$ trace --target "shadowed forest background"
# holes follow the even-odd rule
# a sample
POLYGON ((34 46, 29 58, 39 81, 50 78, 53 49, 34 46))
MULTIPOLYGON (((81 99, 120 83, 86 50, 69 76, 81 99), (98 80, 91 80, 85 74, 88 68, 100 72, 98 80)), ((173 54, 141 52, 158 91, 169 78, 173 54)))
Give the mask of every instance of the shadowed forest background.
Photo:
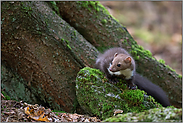
POLYGON ((166 1, 158 2, 134 2, 110 1, 102 2, 101 0, 101 4, 103 4, 114 17, 123 25, 127 28, 129 32, 138 43, 140 45, 144 47, 145 49, 150 50, 152 54, 157 60, 161 59, 165 60, 165 64, 168 65, 174 69, 175 69, 178 74, 182 74, 182 18, 181 14, 182 8, 182 2, 164 2, 166 1))

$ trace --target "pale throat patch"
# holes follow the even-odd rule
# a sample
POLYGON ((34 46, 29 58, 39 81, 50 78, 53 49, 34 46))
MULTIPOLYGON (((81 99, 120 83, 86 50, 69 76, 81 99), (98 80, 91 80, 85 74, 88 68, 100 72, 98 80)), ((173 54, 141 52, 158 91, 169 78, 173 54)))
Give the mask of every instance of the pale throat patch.
POLYGON ((132 70, 128 68, 129 69, 122 70, 115 72, 111 72, 108 67, 108 70, 111 75, 115 75, 119 76, 120 75, 124 75, 125 77, 125 79, 130 79, 133 75, 133 71, 132 70))

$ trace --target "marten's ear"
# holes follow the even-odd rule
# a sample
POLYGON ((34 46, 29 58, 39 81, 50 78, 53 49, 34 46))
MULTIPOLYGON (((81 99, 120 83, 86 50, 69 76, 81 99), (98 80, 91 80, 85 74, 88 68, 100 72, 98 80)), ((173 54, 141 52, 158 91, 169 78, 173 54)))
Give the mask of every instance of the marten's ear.
POLYGON ((115 53, 114 56, 115 57, 119 54, 117 53, 115 53))
POLYGON ((131 57, 127 57, 127 59, 126 57, 124 61, 127 63, 131 63, 131 57))

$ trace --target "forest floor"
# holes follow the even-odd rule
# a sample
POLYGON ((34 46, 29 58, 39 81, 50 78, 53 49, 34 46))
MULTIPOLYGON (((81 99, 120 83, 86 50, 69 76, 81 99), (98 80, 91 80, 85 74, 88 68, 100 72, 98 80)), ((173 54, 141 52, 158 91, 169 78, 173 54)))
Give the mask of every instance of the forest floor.
POLYGON ((47 122, 101 122, 101 120, 95 117, 90 117, 86 115, 73 114, 69 113, 57 112, 51 111, 51 109, 47 109, 42 106, 40 106, 37 104, 33 105, 22 102, 23 101, 18 102, 14 100, 5 100, 1 99, 1 122, 44 122, 42 121, 47 122))

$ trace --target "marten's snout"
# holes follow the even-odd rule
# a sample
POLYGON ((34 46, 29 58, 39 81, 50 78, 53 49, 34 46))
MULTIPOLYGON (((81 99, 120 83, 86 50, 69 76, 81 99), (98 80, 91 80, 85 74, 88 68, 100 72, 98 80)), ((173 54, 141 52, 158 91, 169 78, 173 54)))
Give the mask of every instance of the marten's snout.
POLYGON ((112 69, 110 68, 109 69, 112 73, 112 69))
POLYGON ((108 69, 112 72, 115 72, 116 70, 116 69, 111 67, 108 69))

